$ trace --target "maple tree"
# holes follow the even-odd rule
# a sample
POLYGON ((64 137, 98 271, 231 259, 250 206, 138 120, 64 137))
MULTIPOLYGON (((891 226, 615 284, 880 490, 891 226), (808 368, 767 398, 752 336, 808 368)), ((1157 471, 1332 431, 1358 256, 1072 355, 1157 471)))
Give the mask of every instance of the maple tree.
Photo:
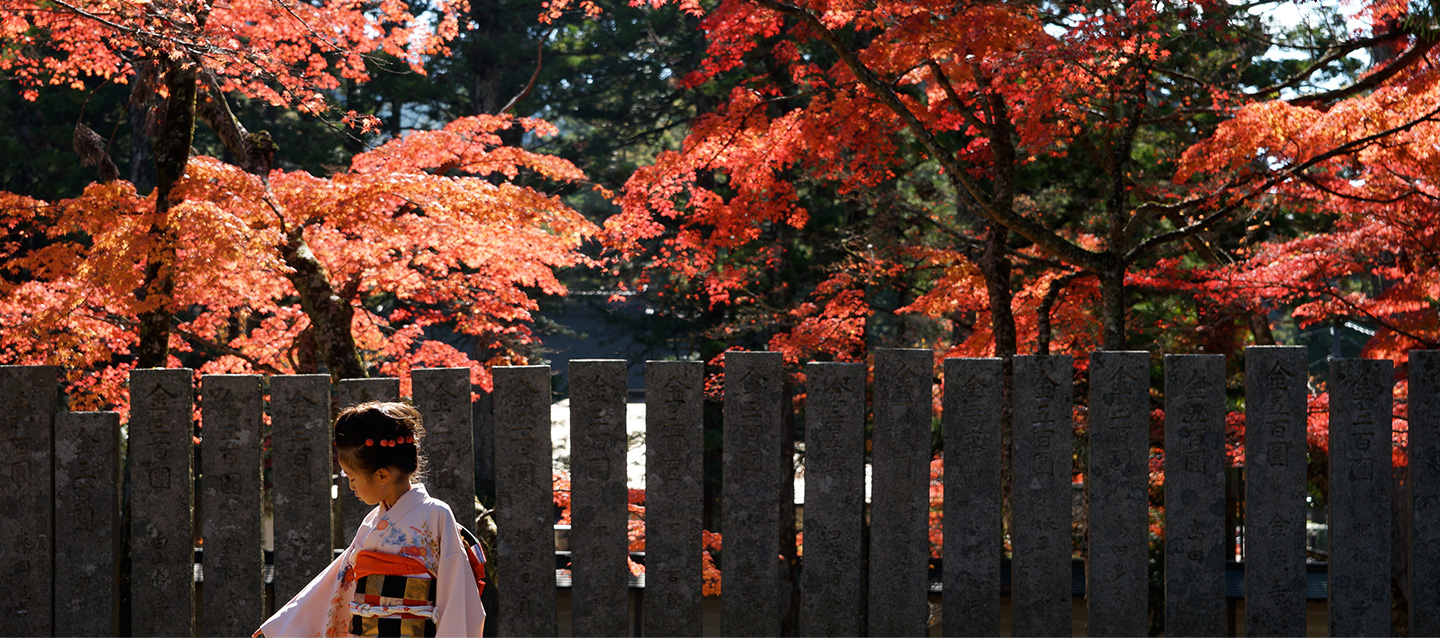
MULTIPOLYGON (((263 179, 234 165, 201 156, 190 160, 187 176, 177 182, 175 253, 175 299, 186 311, 171 331, 173 348, 205 355, 200 371, 290 373, 317 370, 322 321, 343 327, 356 368, 407 378, 410 366, 470 366, 474 383, 489 388, 486 365, 522 360, 534 292, 563 293, 554 270, 585 262, 578 245, 596 228, 554 196, 506 181, 522 172, 567 183, 583 178, 569 162, 500 144, 497 132, 513 125, 546 134, 548 124, 503 116, 476 116, 458 120, 437 131, 417 132, 356 156, 348 170, 327 178, 276 169, 263 179), (480 361, 442 341, 424 338, 426 329, 440 324, 483 340, 480 361), (306 286, 327 288, 340 317, 320 317, 305 303, 306 286)), ((143 283, 145 261, 154 240, 145 230, 155 195, 140 196, 129 183, 118 181, 91 185, 81 197, 48 203, 10 194, 0 195, 8 227, 30 226, 50 241, 30 251, 7 245, 5 294, 0 309, 8 328, 0 339, 0 351, 10 360, 64 365, 81 406, 120 400, 125 373, 134 362, 113 356, 134 346, 140 305, 132 292, 143 283)))
MULTIPOLYGON (((143 230, 151 238, 138 297, 136 354, 141 367, 166 366, 172 315, 180 309, 175 298, 176 225, 175 190, 187 170, 196 120, 207 122, 241 166, 265 178, 277 149, 265 132, 249 133, 232 114, 225 94, 235 92, 314 114, 328 106, 320 91, 336 87, 340 78, 365 79, 367 54, 385 51, 419 70, 423 57, 443 51, 443 41, 456 33, 462 3, 434 2, 432 19, 419 19, 404 3, 383 3, 371 9, 341 2, 291 4, 283 1, 221 3, 92 0, 37 3, 27 0, 1 2, 0 41, 8 53, 0 59, 0 70, 19 84, 28 98, 47 85, 83 89, 88 81, 130 82, 132 103, 149 106, 153 123, 156 195, 143 230)), ((102 182, 119 177, 98 136, 81 124, 76 128, 76 145, 85 163, 98 166, 102 182)), ((319 317, 342 318, 346 311, 331 304, 329 291, 302 289, 320 327, 329 324, 319 317)), ((353 376, 360 372, 336 355, 331 365, 338 374, 353 376)), ((314 269, 315 264, 304 257, 309 250, 296 250, 293 267, 314 269)))
MULTIPOLYGON (((682 148, 637 171, 622 197, 623 212, 607 221, 607 236, 617 255, 657 266, 638 285, 658 285, 727 312, 736 333, 761 323, 771 336, 765 345, 799 358, 823 355, 857 360, 881 313, 911 313, 950 325, 949 331, 903 337, 958 354, 1012 354, 1030 342, 1038 352, 1125 348, 1136 303, 1189 289, 1172 277, 1176 263, 1189 270, 1230 259, 1225 244, 1240 239, 1277 190, 1319 168, 1309 160, 1274 171, 1263 179, 1172 180, 1184 151, 1209 137, 1220 122, 1255 123, 1237 115, 1247 104, 1305 104, 1318 109, 1365 109, 1356 101, 1379 86, 1403 86, 1433 73, 1425 63, 1436 40, 1421 20, 1403 20, 1404 3, 1368 2, 1357 15, 1371 25, 1367 32, 1327 32, 1290 44, 1308 57, 1279 64, 1263 57, 1274 40, 1265 24, 1247 9, 1214 2, 1042 5, 992 3, 730 1, 705 12, 694 3, 680 5, 704 16, 710 55, 683 86, 737 83, 714 113, 698 118, 682 148), (1322 82, 1350 76, 1355 64, 1345 56, 1368 47, 1398 51, 1346 86, 1326 91, 1322 82), (784 281, 782 273, 805 266, 817 274, 784 281)), ((1371 133, 1333 136, 1317 152, 1344 159, 1398 132, 1423 114, 1410 113, 1371 133)), ((1261 343, 1271 338, 1262 312, 1245 317, 1261 343)), ((1183 322, 1160 321, 1137 328, 1150 337, 1183 322)), ((1253 153, 1242 144, 1229 146, 1238 157, 1253 153)))
MULTIPOLYGON (((554 127, 535 119, 484 115, 459 118, 437 131, 416 132, 354 156, 348 168, 325 177, 274 168, 277 149, 268 132, 249 132, 228 104, 235 95, 308 114, 322 113, 339 82, 364 82, 382 54, 419 72, 454 36, 466 3, 434 2, 422 16, 403 3, 364 7, 346 3, 191 3, 63 0, 52 4, 8 2, 0 36, 8 51, 0 67, 30 98, 56 84, 78 89, 98 80, 131 84, 131 103, 149 109, 158 185, 146 195, 119 177, 102 139, 82 123, 76 126, 76 149, 101 175, 81 196, 45 202, 16 194, 0 195, 9 240, 3 245, 6 330, 0 348, 8 362, 63 364, 81 405, 124 401, 118 391, 130 366, 174 365, 179 351, 208 372, 328 372, 337 377, 363 377, 372 371, 401 376, 413 365, 471 366, 475 382, 488 388, 484 364, 524 360, 535 295, 563 293, 554 271, 586 262, 578 246, 595 228, 544 188, 544 184, 579 185, 585 178, 571 163, 506 144, 503 137, 554 135, 554 127), (226 151, 228 162, 190 154, 195 122, 206 122, 226 151), (477 361, 437 337, 450 332, 478 337, 477 361)), ((350 110, 344 120, 362 131, 373 130, 376 119, 350 110)))

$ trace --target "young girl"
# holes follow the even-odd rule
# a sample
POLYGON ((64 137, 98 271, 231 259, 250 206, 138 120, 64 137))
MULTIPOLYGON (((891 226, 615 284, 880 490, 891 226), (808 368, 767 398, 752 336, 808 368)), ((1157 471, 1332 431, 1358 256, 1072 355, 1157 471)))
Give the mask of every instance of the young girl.
POLYGON ((407 403, 371 402, 347 408, 336 418, 334 442, 340 465, 351 489, 363 503, 378 506, 366 516, 350 546, 296 596, 266 621, 255 634, 276 638, 295 636, 482 636, 485 615, 479 596, 479 577, 483 575, 482 561, 465 541, 448 505, 429 496, 416 480, 421 466, 418 444, 423 432, 420 413, 407 403))

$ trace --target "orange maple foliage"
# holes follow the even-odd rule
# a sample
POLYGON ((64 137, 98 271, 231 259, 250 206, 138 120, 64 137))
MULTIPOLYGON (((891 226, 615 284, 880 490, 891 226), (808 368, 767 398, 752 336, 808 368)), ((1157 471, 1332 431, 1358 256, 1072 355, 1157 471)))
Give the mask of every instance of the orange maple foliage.
MULTIPOLYGON (((606 241, 620 260, 643 258, 659 267, 639 276, 639 287, 665 287, 729 317, 724 337, 758 333, 792 361, 819 356, 856 361, 878 312, 924 316, 950 335, 924 338, 925 344, 956 355, 1012 354, 1031 344, 1038 351, 1082 354, 1096 347, 1125 348, 1128 318, 1141 295, 1194 293, 1191 282, 1213 276, 1196 258, 1224 264, 1234 259, 1228 238, 1260 201, 1311 178, 1312 160, 1353 161, 1413 132, 1434 112, 1432 37, 1397 18, 1407 10, 1403 2, 1371 0, 1349 10, 1370 32, 1334 43, 1335 51, 1356 51, 1368 42, 1405 52, 1382 60, 1352 85, 1331 91, 1313 81, 1313 68, 1257 90, 1237 64, 1217 68, 1205 51, 1225 51, 1253 64, 1247 10, 1214 1, 1047 8, 997 2, 723 0, 704 14, 708 56, 681 84, 724 88, 724 101, 696 121, 680 150, 663 153, 626 183, 621 212, 606 222, 606 241), (814 256, 798 254, 787 240, 811 232, 835 233, 813 217, 829 206, 861 220, 839 228, 840 236, 809 238, 839 244, 811 281, 777 281, 773 274, 814 256), (1050 185, 1064 160, 1094 164, 1097 184, 1026 189, 1027 180, 1050 185), (1238 180, 1234 174, 1291 153, 1285 167, 1238 180), (885 194, 938 183, 942 190, 909 197, 885 194), (902 304, 878 300, 876 291, 901 291, 902 304), (1187 138, 1201 143, 1182 156, 1187 138), (1215 179, 1186 179, 1207 170, 1215 179), (1321 111, 1333 124, 1312 122, 1321 111)), ((1407 167, 1426 161, 1402 142, 1407 167)))
POLYGON ((40 86, 53 85, 83 89, 90 80, 137 81, 148 90, 159 90, 159 65, 179 60, 214 79, 220 93, 239 92, 273 103, 315 112, 327 107, 322 91, 340 86, 340 79, 367 80, 366 57, 381 52, 395 56, 420 73, 425 57, 445 52, 444 41, 455 36, 468 5, 465 0, 442 0, 425 4, 425 15, 417 15, 415 6, 391 0, 365 5, 339 0, 295 3, 282 0, 243 0, 221 3, 156 0, 4 0, 0 2, 0 42, 5 44, 6 55, 0 57, 0 72, 22 83, 27 97, 34 98, 40 86))
MULTIPOLYGON (((355 310, 351 328, 367 368, 402 379, 402 394, 408 394, 408 370, 422 365, 471 367, 473 383, 489 389, 488 365, 523 362, 536 293, 563 294, 555 270, 588 262, 579 251, 582 240, 599 230, 555 196, 508 181, 524 172, 559 183, 576 183, 584 177, 570 162, 503 145, 498 133, 514 125, 543 135, 554 131, 546 122, 500 116, 460 118, 439 131, 417 132, 356 156, 349 169, 324 179, 304 172, 275 170, 268 175, 268 189, 258 176, 212 158, 194 157, 177 191, 184 200, 172 210, 177 220, 176 298, 185 311, 172 330, 172 348, 203 358, 202 373, 307 371, 305 338, 312 325, 287 274, 292 268, 281 255, 288 231, 298 228, 343 302, 355 310), (475 337, 486 360, 478 361, 429 332, 437 328, 475 337)), ((121 397, 136 316, 148 303, 135 298, 152 236, 140 230, 155 196, 141 197, 129 183, 120 181, 90 186, 81 197, 51 203, 0 193, 0 217, 8 227, 30 229, 47 240, 40 247, 4 246, 0 256, 6 281, 0 284, 0 357, 8 362, 56 364, 65 367, 75 408, 98 408, 121 397)))

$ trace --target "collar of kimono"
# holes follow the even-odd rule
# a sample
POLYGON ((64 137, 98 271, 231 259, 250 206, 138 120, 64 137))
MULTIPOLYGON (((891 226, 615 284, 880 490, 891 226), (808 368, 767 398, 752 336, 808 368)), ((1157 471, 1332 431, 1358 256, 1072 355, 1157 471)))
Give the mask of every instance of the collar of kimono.
POLYGON ((395 520, 404 516, 409 510, 429 496, 423 485, 419 483, 413 483, 410 488, 397 499, 393 506, 382 509, 382 516, 395 520))
POLYGON ((369 550, 360 550, 356 554, 354 567, 346 572, 344 579, 347 583, 372 574, 403 576, 413 576, 421 574, 428 574, 431 578, 435 577, 424 564, 412 558, 388 553, 369 550))

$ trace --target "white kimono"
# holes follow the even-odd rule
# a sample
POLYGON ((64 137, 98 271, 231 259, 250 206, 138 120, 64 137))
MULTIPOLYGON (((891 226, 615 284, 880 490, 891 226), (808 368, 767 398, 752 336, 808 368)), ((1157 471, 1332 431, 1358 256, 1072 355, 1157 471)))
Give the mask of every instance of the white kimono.
MULTIPOLYGON (((422 484, 415 484, 388 509, 382 504, 368 514, 350 546, 291 600, 263 623, 258 632, 269 638, 328 636, 351 636, 352 612, 367 616, 384 616, 388 609, 364 604, 355 600, 356 580, 345 577, 354 567, 358 551, 367 550, 407 557, 423 563, 434 579, 434 610, 422 609, 418 612, 433 618, 437 637, 478 637, 482 635, 485 616, 470 563, 454 517, 447 504, 429 496, 422 484)), ((396 607, 394 613, 416 613, 416 609, 396 607)))

